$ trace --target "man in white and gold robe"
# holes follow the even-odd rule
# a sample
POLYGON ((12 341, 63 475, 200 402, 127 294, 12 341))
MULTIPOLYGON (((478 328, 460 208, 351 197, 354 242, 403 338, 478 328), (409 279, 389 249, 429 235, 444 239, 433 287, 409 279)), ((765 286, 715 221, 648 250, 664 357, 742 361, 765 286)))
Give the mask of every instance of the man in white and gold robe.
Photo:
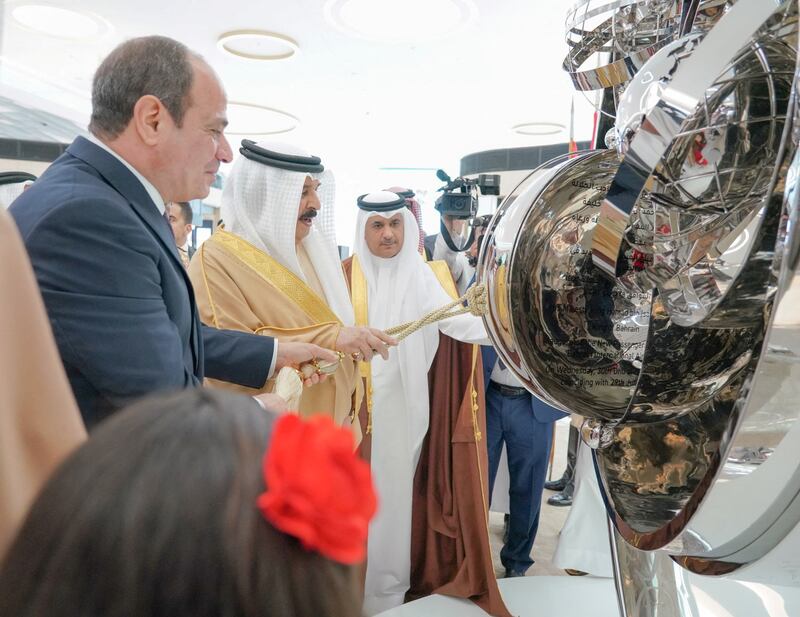
MULTIPOLYGON (((482 373, 479 350, 469 343, 487 343, 486 332, 481 318, 466 313, 420 328, 391 350, 387 361, 361 366, 368 385, 367 414, 370 431, 370 464, 379 499, 379 510, 369 529, 364 613, 371 616, 420 596, 435 593, 471 598, 494 617, 510 617, 496 586, 486 525, 486 450, 481 438, 485 431, 482 373)), ((353 255, 346 263, 357 323, 385 329, 417 320, 454 300, 455 288, 445 264, 425 263, 419 251, 418 223, 401 195, 383 191, 360 197, 353 255)))
MULTIPOLYGON (((342 352, 342 360, 334 375, 325 382, 304 390, 298 409, 302 415, 322 413, 332 415, 339 425, 352 426, 355 434, 360 435, 359 423, 354 421, 362 391, 355 359, 370 359, 376 351, 385 357, 392 339, 375 330, 354 326, 354 316, 334 237, 333 212, 333 179, 318 159, 290 146, 278 144, 257 144, 245 139, 240 151, 244 156, 237 160, 223 190, 221 215, 226 224, 199 248, 189 268, 189 274, 195 289, 201 320, 212 326, 277 336, 283 340, 309 342, 342 352)), ((220 387, 242 389, 222 382, 213 382, 220 387)), ((264 391, 270 391, 275 384, 267 382, 264 391)))

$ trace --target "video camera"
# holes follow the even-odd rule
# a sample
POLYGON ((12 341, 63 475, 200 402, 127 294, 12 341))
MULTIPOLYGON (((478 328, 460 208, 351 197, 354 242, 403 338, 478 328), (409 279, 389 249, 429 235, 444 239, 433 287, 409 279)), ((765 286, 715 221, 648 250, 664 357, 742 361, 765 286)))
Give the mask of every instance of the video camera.
POLYGON ((495 174, 480 174, 477 179, 472 179, 460 177, 453 179, 445 172, 439 168, 435 175, 446 184, 438 190, 444 193, 435 201, 435 208, 442 218, 440 224, 440 232, 446 244, 452 251, 459 252, 468 250, 474 241, 475 233, 475 222, 478 209, 478 190, 483 195, 500 195, 500 176, 495 174), (449 216, 455 219, 470 219, 470 232, 468 238, 463 246, 456 246, 444 221, 444 216, 449 216))
POLYGON ((443 216, 451 216, 458 219, 470 219, 476 217, 478 210, 478 190, 483 195, 500 195, 500 176, 495 174, 480 174, 477 180, 460 177, 453 179, 443 170, 439 169, 436 173, 437 177, 447 184, 438 190, 444 193, 435 201, 435 209, 443 216))

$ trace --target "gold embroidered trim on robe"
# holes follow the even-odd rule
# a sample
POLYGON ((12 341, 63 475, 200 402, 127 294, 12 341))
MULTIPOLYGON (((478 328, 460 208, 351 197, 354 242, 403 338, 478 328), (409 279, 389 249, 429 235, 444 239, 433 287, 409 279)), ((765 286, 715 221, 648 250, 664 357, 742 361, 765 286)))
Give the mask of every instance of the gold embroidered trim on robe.
MULTIPOLYGON (((368 297, 366 281, 357 256, 353 254, 351 270, 351 285, 352 303, 354 308, 355 322, 357 326, 369 326, 368 311, 368 297)), ((455 300, 459 297, 447 263, 441 260, 426 262, 445 291, 455 300)), ((361 361, 359 365, 359 370, 366 383, 367 409, 367 423, 366 434, 372 433, 372 392, 371 363, 361 361)), ((479 430, 476 434, 476 438, 480 439, 479 430)))
POLYGON ((452 275, 446 262, 442 260, 435 260, 426 262, 433 272, 442 287, 454 301, 460 297, 457 291, 452 275))
MULTIPOLYGON (((353 255, 352 259, 351 274, 351 285, 352 303, 354 310, 355 324, 358 326, 368 326, 368 313, 367 284, 357 256, 353 255)), ((371 363, 362 361, 358 363, 359 365, 359 370, 361 377, 365 379, 367 404, 367 422, 366 433, 370 434, 372 430, 372 391, 371 363)))
POLYGON ((488 518, 489 514, 489 503, 484 488, 484 481, 482 471, 480 465, 480 452, 478 448, 478 444, 482 439, 478 417, 478 413, 480 409, 478 403, 478 393, 475 387, 475 377, 477 362, 480 352, 480 345, 472 345, 472 369, 469 383, 470 397, 470 401, 472 412, 472 422, 475 439, 476 453, 478 457, 478 475, 480 480, 481 494, 484 506, 485 518, 487 534, 487 540, 489 536, 488 518))
POLYGON ((340 320, 327 305, 303 280, 267 254, 238 236, 224 230, 218 230, 213 237, 214 241, 234 257, 251 269, 265 281, 290 299, 311 319, 318 324, 334 322, 340 324, 340 320))

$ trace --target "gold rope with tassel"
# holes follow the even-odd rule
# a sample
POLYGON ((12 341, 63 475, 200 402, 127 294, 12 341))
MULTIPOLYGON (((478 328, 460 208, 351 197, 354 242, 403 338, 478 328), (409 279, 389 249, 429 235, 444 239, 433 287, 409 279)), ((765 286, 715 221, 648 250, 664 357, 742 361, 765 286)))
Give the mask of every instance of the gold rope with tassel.
MULTIPOLYGON (((464 295, 450 303, 431 312, 417 320, 396 326, 385 330, 386 334, 395 338, 400 341, 424 327, 452 317, 468 313, 477 316, 482 316, 488 313, 488 302, 485 284, 471 286, 464 295)), ((325 373, 331 374, 330 367, 326 365, 325 373)), ((303 365, 301 369, 311 366, 312 363, 303 365)), ((361 325, 361 320, 357 319, 357 323, 361 325)), ((345 357, 340 351, 340 357, 345 357)))
MULTIPOLYGON (((385 333, 400 341, 424 327, 452 317, 468 313, 477 316, 482 316, 488 314, 488 298, 485 284, 478 284, 469 288, 464 295, 450 303, 429 313, 417 320, 386 329, 385 333)), ((366 326, 366 289, 358 285, 363 279, 358 262, 354 259, 353 266, 353 302, 356 313, 356 324, 366 326)), ((368 362, 359 362, 361 375, 365 378, 367 390, 365 394, 367 398, 368 418, 367 434, 371 433, 372 426, 371 409, 372 383, 368 362)), ((299 401, 297 384, 302 382, 297 371, 292 370, 297 375, 291 380, 287 374, 282 380, 281 388, 276 388, 276 393, 285 397, 284 393, 299 401)), ((300 370, 305 373, 314 363, 301 365, 300 370)), ((330 374, 333 366, 326 366, 324 372, 330 374)), ((479 433, 475 438, 480 439, 479 433)))
POLYGON ((464 295, 445 306, 429 313, 418 320, 390 328, 384 332, 389 335, 401 340, 424 327, 445 319, 463 314, 470 313, 476 316, 481 316, 488 313, 488 302, 485 284, 471 286, 464 295))

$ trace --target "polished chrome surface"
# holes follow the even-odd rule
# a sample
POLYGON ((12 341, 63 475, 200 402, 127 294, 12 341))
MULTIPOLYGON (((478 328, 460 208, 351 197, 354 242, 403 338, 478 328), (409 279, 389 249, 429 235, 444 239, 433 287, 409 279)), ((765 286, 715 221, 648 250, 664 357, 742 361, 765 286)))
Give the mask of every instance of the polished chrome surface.
MULTIPOLYGON (((643 549, 663 547, 682 558, 683 567, 705 571, 728 571, 762 556, 800 519, 798 464, 794 461, 781 465, 770 463, 777 445, 792 429, 798 410, 788 401, 796 395, 798 352, 790 343, 795 334, 777 326, 773 316, 788 314, 774 303, 778 289, 778 271, 791 295, 792 282, 783 258, 791 242, 792 216, 789 199, 784 206, 784 187, 795 188, 798 172, 788 164, 797 148, 782 125, 782 138, 771 161, 771 186, 756 215, 750 218, 739 232, 752 238, 720 249, 721 256, 735 267, 715 272, 727 284, 727 292, 715 303, 700 304, 706 313, 696 328, 680 326, 685 315, 675 311, 675 295, 696 293, 696 271, 671 281, 672 287, 659 288, 653 306, 661 303, 662 317, 669 326, 667 337, 657 341, 658 323, 654 309, 648 350, 653 355, 642 360, 645 368, 660 355, 665 371, 653 382, 651 392, 642 392, 646 401, 665 397, 672 404, 705 379, 718 387, 720 376, 728 381, 701 405, 689 400, 690 412, 662 423, 647 425, 618 425, 612 445, 596 453, 617 528, 626 540, 643 549), (766 493, 757 506, 748 508, 746 515, 725 526, 718 523, 719 507, 732 507, 740 501, 747 476, 756 469, 762 478, 773 476, 758 493, 766 493), (729 373, 709 373, 700 353, 675 354, 691 339, 698 350, 718 348, 721 357, 731 360, 729 373), (686 362, 692 366, 685 372, 696 379, 690 388, 677 382, 670 392, 664 377, 668 368, 686 362), (724 469, 726 453, 735 445, 735 459, 724 469), (742 450, 755 450, 759 455, 742 459, 742 450), (771 415, 770 429, 764 432, 765 414, 771 415), (718 474, 727 472, 727 479, 713 482, 718 474), (719 348, 723 336, 731 347, 719 348), (762 428, 761 432, 748 431, 748 425, 762 428)), ((790 24, 796 29, 796 4, 789 13, 781 13, 772 25, 790 24)), ((777 460, 789 457, 790 448, 784 447, 777 460)), ((786 44, 786 37, 776 37, 781 45, 786 44)), ((764 49, 757 40, 751 47, 764 49)))
POLYGON ((774 161, 780 145, 793 72, 795 51, 785 38, 793 35, 794 23, 783 14, 793 3, 776 4, 759 0, 740 0, 704 38, 695 33, 667 46, 646 65, 621 99, 617 137, 623 160, 604 201, 593 243, 593 258, 599 267, 641 289, 664 283, 704 259, 713 260, 722 247, 733 243, 753 211, 762 206, 773 184, 774 161), (646 185, 648 198, 641 198, 646 185))
POLYGON ((798 529, 785 539, 777 549, 753 566, 736 570, 732 575, 710 576, 708 571, 699 576, 681 567, 663 551, 642 551, 631 546, 617 534, 612 539, 612 554, 615 566, 615 582, 621 617, 793 617, 800 614, 800 589, 798 575, 798 529))
POLYGON ((701 616, 697 610, 691 591, 675 563, 665 553, 658 551, 642 551, 632 546, 621 537, 614 526, 610 524, 609 531, 611 548, 614 566, 614 576, 621 617, 678 617, 701 616))
POLYGON ((569 51, 562 64, 563 69, 567 72, 577 90, 594 90, 617 86, 630 80, 654 53, 678 34, 681 25, 680 0, 622 0, 602 4, 587 0, 576 5, 568 12, 566 23, 569 51), (598 66, 585 67, 596 63, 587 61, 611 53, 616 54, 614 59, 598 66))
POLYGON ((767 300, 763 308, 768 315, 761 360, 745 386, 738 402, 742 420, 716 481, 682 535, 665 548, 673 554, 740 565, 751 563, 770 551, 800 520, 800 375, 800 273, 797 266, 800 245, 797 179, 800 174, 800 157, 794 136, 794 157, 786 174, 786 194, 773 238, 774 252, 770 270, 764 278, 767 300), (719 521, 718 511, 733 508, 738 514, 734 520, 719 521))
POLYGON ((517 232, 522 219, 527 214, 527 206, 551 177, 569 161, 569 157, 558 157, 537 168, 520 184, 500 206, 485 233, 482 243, 477 274, 478 282, 485 284, 492 309, 483 319, 490 337, 496 342, 495 349, 505 364, 526 388, 550 404, 563 409, 562 405, 552 398, 536 381, 524 366, 516 346, 512 325, 508 275, 510 260, 517 232))
POLYGON ((579 432, 581 438, 587 446, 594 450, 607 447, 613 443, 614 435, 613 426, 603 422, 594 418, 587 418, 582 422, 579 432))
POLYGON ((565 25, 569 50, 562 64, 577 90, 584 91, 618 87, 632 79, 658 50, 678 37, 691 31, 707 32, 729 8, 734 0, 618 0, 610 2, 582 0, 568 11, 565 25))
POLYGON ((514 208, 525 213, 515 232, 507 274, 510 322, 521 363, 536 384, 564 407, 582 415, 616 421, 626 414, 639 376, 638 362, 644 350, 650 306, 650 294, 632 293, 606 279, 592 263, 589 251, 590 231, 595 225, 599 204, 618 163, 612 151, 601 151, 582 155, 559 167, 550 178, 525 200, 516 199, 514 208))
POLYGON ((601 201, 619 163, 614 152, 606 150, 583 154, 558 163, 542 173, 510 206, 502 208, 490 227, 479 262, 478 280, 487 283, 492 309, 485 321, 501 355, 534 394, 583 416, 610 423, 653 423, 685 414, 710 401, 736 379, 752 358, 757 335, 753 327, 723 328, 707 331, 685 328, 671 322, 659 299, 653 302, 651 292, 640 292, 608 279, 592 260, 589 248, 601 201))
POLYGON ((734 309, 736 323, 747 323, 764 301, 759 297, 751 297, 750 288, 762 281, 769 264, 754 257, 760 239, 774 237, 777 212, 768 220, 762 214, 775 189, 778 159, 793 75, 795 50, 779 32, 787 22, 777 16, 757 40, 743 50, 722 77, 706 92, 702 106, 681 126, 681 132, 669 148, 650 183, 649 199, 634 206, 624 244, 639 261, 639 265, 627 261, 628 274, 639 289, 657 285, 672 320, 687 326, 702 322, 706 327, 733 325, 730 312, 714 310, 726 300, 734 309))
MULTIPOLYGON (((682 4, 681 31, 691 22, 695 31, 679 39, 658 38, 660 50, 639 70, 619 100, 616 128, 607 141, 614 149, 581 154, 550 164, 493 222, 492 241, 479 260, 478 277, 490 283, 490 315, 485 319, 494 343, 535 395, 585 417, 580 435, 592 448, 613 533, 622 614, 640 617, 694 616, 703 604, 687 592, 685 572, 720 576, 745 575, 759 562, 769 563, 790 538, 800 543, 800 192, 800 124, 798 110, 798 2, 783 0, 682 4)), ((640 18, 657 7, 624 1, 584 10, 602 23, 617 24, 635 12, 640 18)), ((787 569, 775 583, 800 586, 800 559, 782 552, 787 569)), ((592 35, 573 18, 570 28, 587 37, 584 44, 604 50, 605 25, 592 35)))

